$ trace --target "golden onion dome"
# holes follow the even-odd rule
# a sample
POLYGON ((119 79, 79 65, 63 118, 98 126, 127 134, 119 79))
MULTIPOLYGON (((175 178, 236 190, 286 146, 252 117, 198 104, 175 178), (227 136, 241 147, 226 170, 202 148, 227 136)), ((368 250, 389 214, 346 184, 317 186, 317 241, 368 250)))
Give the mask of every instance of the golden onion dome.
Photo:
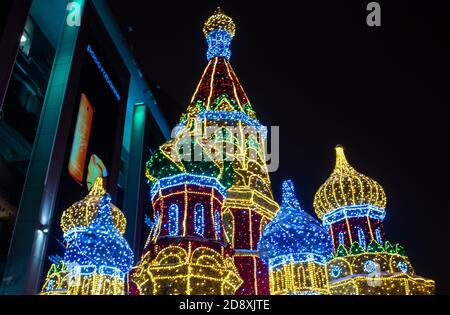
POLYGON ((386 206, 386 196, 382 186, 372 179, 356 171, 348 162, 345 156, 343 146, 336 146, 336 162, 334 170, 331 175, 315 194, 313 206, 318 217, 322 219, 324 215, 336 209, 346 206, 359 205, 363 205, 367 204, 376 206, 384 209, 386 206))
POLYGON ((236 26, 232 18, 224 14, 221 8, 222 7, 218 7, 212 16, 208 18, 204 25, 203 30, 205 37, 212 31, 217 29, 221 29, 225 30, 233 37, 235 36, 236 26))
MULTIPOLYGON (((107 193, 104 186, 102 177, 98 177, 88 194, 84 199, 75 203, 63 212, 61 220, 61 227, 64 233, 65 233, 74 229, 87 227, 91 225, 99 210, 103 198, 107 193)), ((122 235, 125 233, 126 223, 126 219, 121 210, 111 203, 108 198, 108 202, 110 203, 112 220, 115 227, 122 235)))

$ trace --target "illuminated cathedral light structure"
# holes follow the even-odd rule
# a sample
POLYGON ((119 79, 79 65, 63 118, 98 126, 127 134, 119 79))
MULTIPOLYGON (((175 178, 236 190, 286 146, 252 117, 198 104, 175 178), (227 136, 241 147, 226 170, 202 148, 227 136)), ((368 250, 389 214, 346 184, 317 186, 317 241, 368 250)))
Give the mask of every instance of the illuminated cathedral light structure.
POLYGON ((330 282, 330 293, 340 295, 422 295, 433 294, 435 285, 433 281, 416 275, 403 247, 399 245, 392 245, 386 238, 383 227, 383 221, 385 216, 386 196, 382 186, 374 180, 358 172, 348 163, 342 146, 336 146, 336 162, 334 170, 331 175, 316 193, 314 200, 314 210, 331 236, 334 252, 333 258, 327 263, 328 275, 330 282))
POLYGON ((318 221, 304 211, 296 197, 292 181, 288 180, 282 184, 282 205, 274 219, 266 226, 258 246, 260 253, 269 265, 270 277, 270 293, 276 295, 296 294, 311 295, 329 294, 329 284, 326 263, 332 256, 332 249, 331 238, 318 221))
POLYGON ((63 261, 58 266, 52 265, 42 289, 42 294, 61 294, 76 295, 125 295, 125 285, 126 275, 133 265, 133 253, 123 235, 126 227, 126 219, 122 212, 111 203, 111 199, 104 186, 102 177, 98 177, 87 196, 64 211, 61 220, 61 227, 64 233, 64 238, 67 245, 63 261))
POLYGON ((265 141, 267 129, 259 123, 251 104, 229 62, 231 55, 230 45, 236 30, 233 20, 219 8, 205 23, 203 30, 208 46, 207 55, 208 63, 187 109, 176 128, 173 139, 161 146, 148 162, 146 175, 152 188, 153 218, 154 223, 140 263, 132 272, 131 290, 137 294, 269 294, 268 268, 258 256, 257 245, 264 227, 274 216, 280 206, 273 200, 265 157, 265 141), (192 156, 192 152, 200 152, 201 160, 192 156))

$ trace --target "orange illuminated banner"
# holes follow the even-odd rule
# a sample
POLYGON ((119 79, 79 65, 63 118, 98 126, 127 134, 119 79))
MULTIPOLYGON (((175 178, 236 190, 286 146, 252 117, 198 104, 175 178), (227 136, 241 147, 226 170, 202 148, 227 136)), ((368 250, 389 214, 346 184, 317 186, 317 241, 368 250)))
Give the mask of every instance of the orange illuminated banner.
POLYGON ((74 135, 68 168, 69 174, 81 185, 83 181, 87 153, 90 135, 94 112, 94 110, 85 94, 82 94, 79 109, 74 135))

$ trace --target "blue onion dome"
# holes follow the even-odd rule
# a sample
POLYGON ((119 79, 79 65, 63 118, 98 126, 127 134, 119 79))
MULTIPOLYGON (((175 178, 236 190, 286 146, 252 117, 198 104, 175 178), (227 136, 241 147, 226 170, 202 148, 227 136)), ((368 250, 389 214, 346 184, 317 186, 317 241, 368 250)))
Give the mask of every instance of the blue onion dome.
POLYGON ((261 240, 258 245, 258 249, 263 257, 270 260, 282 259, 284 261, 288 260, 296 262, 311 261, 315 261, 324 264, 332 254, 332 248, 331 239, 329 235, 323 228, 319 222, 302 209, 298 200, 295 195, 294 187, 292 181, 288 180, 283 183, 282 188, 283 195, 281 208, 275 217, 266 227, 263 232, 261 240))

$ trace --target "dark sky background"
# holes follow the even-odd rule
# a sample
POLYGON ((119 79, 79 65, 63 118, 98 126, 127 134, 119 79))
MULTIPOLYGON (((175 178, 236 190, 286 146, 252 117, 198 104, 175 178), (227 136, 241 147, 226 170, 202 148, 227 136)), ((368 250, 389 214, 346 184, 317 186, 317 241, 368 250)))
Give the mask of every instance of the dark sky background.
POLYGON ((108 0, 130 44, 145 75, 159 84, 164 92, 174 99, 174 103, 163 107, 171 124, 175 124, 188 103, 206 65, 206 44, 202 31, 203 23, 219 4, 238 26, 233 42, 231 62, 262 124, 280 126, 280 169, 271 175, 274 194, 280 201, 281 183, 284 179, 293 178, 301 204, 308 212, 313 213, 312 202, 315 191, 329 177, 334 165, 334 145, 344 144, 349 162, 359 171, 377 180, 385 189, 388 199, 385 228, 389 241, 404 245, 417 273, 436 280, 438 293, 450 294, 450 277, 448 241, 450 212, 449 201, 450 126, 447 111, 449 104, 449 57, 450 25, 447 8, 438 2, 380 1, 382 9, 382 27, 372 29, 366 25, 366 1, 312 1, 298 3, 282 1, 265 3, 258 1, 168 1, 108 0))

